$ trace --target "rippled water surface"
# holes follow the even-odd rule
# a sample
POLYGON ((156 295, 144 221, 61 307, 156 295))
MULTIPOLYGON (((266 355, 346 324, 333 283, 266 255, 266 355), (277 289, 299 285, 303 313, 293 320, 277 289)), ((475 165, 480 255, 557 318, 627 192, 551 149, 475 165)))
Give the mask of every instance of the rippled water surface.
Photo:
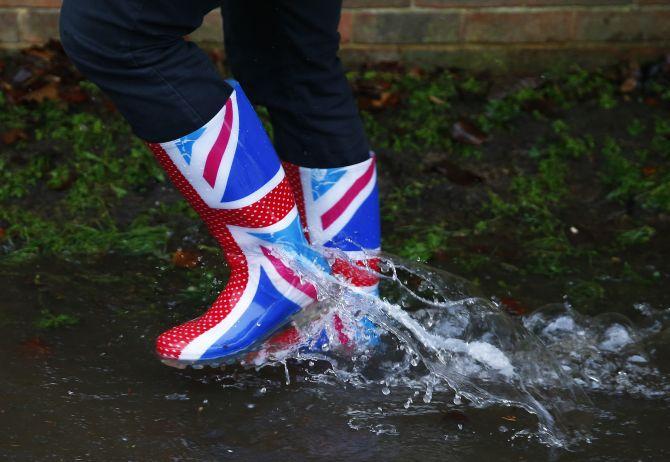
POLYGON ((274 460, 283 456, 298 460, 489 460, 495 458, 527 460, 659 460, 670 457, 668 355, 670 344, 668 307, 642 303, 633 307, 639 315, 635 323, 620 315, 604 314, 590 318, 563 304, 549 305, 521 318, 511 317, 461 279, 438 271, 384 257, 381 300, 351 291, 329 278, 317 281, 324 298, 315 315, 297 320, 304 332, 318 332, 336 312, 352 338, 359 337, 358 348, 333 343, 316 351, 285 351, 249 359, 246 367, 231 366, 221 369, 180 370, 163 366, 152 354, 154 337, 163 329, 192 315, 202 302, 188 297, 182 273, 146 262, 111 257, 103 263, 92 266, 43 261, 36 265, 0 269, 0 347, 4 361, 0 384, 0 457, 5 460, 274 460), (35 327, 46 313, 77 313, 78 323, 51 330, 35 327), (368 334, 352 328, 365 316, 381 326, 375 347, 359 346, 368 334))

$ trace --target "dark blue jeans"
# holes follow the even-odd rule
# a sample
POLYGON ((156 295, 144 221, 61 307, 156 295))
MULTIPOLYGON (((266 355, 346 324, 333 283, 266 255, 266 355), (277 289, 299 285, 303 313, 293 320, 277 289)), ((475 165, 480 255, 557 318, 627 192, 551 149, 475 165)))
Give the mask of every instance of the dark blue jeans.
POLYGON ((221 109, 232 90, 218 73, 205 53, 193 43, 182 39, 200 25, 205 14, 220 5, 223 12, 227 63, 253 103, 267 106, 273 124, 275 146, 282 159, 304 167, 327 168, 353 164, 367 159, 369 148, 352 94, 338 57, 339 35, 337 31, 342 0, 64 0, 61 12, 61 38, 67 54, 83 74, 110 96, 138 136, 152 142, 169 141, 192 132, 206 123, 221 109))

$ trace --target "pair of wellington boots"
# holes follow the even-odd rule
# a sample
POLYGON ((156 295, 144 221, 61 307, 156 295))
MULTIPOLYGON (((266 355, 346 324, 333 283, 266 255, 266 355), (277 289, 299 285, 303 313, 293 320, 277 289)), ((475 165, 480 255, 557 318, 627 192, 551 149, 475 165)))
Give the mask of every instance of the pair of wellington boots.
MULTIPOLYGON (((205 222, 210 232, 220 245, 231 271, 228 283, 209 309, 201 316, 164 332, 156 341, 156 352, 165 363, 178 366, 231 362, 272 338, 288 340, 294 337, 290 323, 294 314, 318 301, 317 287, 299 274, 275 249, 285 249, 315 271, 335 275, 358 290, 376 293, 375 254, 380 246, 380 223, 375 161, 374 157, 354 165, 327 169, 305 168, 286 163, 282 165, 252 106, 237 83, 232 81, 233 92, 221 110, 205 125, 192 133, 170 142, 148 145, 177 188, 205 222), (329 257, 324 253, 315 249, 336 249, 338 257, 329 257)), ((337 338, 331 340, 346 344, 353 336, 343 331, 341 321, 335 314, 333 321, 337 338)))

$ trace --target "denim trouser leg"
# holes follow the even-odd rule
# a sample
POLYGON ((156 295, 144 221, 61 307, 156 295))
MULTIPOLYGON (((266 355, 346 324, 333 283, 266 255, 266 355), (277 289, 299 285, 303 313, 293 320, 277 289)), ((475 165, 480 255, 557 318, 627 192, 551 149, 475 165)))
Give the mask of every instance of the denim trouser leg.
POLYGON ((276 147, 281 159, 306 167, 327 168, 353 164, 367 159, 369 148, 352 94, 337 56, 339 37, 337 30, 342 0, 146 0, 64 0, 61 12, 61 37, 67 53, 81 72, 110 96, 138 136, 150 142, 164 142, 191 133, 204 125, 221 109, 232 90, 217 72, 205 53, 194 44, 182 39, 200 25, 205 14, 221 4, 224 15, 227 59, 234 76, 246 90, 253 103, 268 106, 274 130, 276 147))

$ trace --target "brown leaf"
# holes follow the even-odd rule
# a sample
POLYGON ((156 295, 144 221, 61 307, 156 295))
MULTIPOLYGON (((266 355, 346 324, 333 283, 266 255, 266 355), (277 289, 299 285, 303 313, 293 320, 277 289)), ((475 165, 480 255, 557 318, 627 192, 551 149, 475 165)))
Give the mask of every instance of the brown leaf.
POLYGON ((637 88, 638 82, 636 78, 634 77, 627 77, 621 84, 619 88, 620 92, 625 93, 629 93, 633 91, 637 88))
POLYGON ((22 342, 20 346, 22 352, 26 355, 33 357, 38 357, 49 356, 53 353, 52 348, 48 345, 39 337, 34 337, 29 339, 22 342))
POLYGON ((373 108, 378 109, 384 109, 390 107, 395 107, 399 102, 398 95, 389 91, 385 91, 380 94, 379 99, 373 99, 371 102, 373 108))
POLYGON ((27 140, 28 136, 24 130, 19 128, 14 128, 1 133, 0 137, 5 145, 10 145, 14 143, 19 140, 27 140))
POLYGON ((61 99, 67 103, 76 104, 82 103, 88 100, 88 95, 81 87, 77 86, 71 86, 61 91, 60 94, 61 99))
POLYGON ((172 264, 177 267, 184 268, 194 268, 198 266, 201 260, 201 255, 194 251, 185 250, 177 249, 173 254, 171 258, 172 264))
POLYGON ((513 415, 505 415, 507 416, 503 416, 502 419, 508 421, 512 422, 516 422, 517 421, 517 417, 513 415))
POLYGON ((0 240, 3 240, 6 236, 6 232, 5 228, 0 227, 0 240))
POLYGON ((23 54, 28 56, 32 56, 43 60, 49 62, 53 60, 56 55, 55 50, 42 47, 32 47, 25 50, 23 50, 23 54))
POLYGON ((472 121, 465 119, 461 119, 453 124, 451 132, 452 138, 457 141, 465 144, 476 145, 481 145, 487 140, 486 134, 481 131, 472 121))
POLYGON ((31 101, 39 103, 43 102, 46 100, 59 100, 59 88, 58 83, 54 82, 50 82, 45 85, 24 95, 22 98, 23 101, 31 101))
POLYGON ((433 170, 446 176, 448 180, 455 184, 462 186, 470 186, 481 183, 484 181, 482 177, 473 172, 462 168, 456 164, 445 159, 438 164, 433 166, 433 170))
POLYGON ((546 98, 541 98, 525 101, 522 105, 523 109, 527 112, 532 113, 536 111, 541 114, 545 116, 551 116, 555 115, 556 111, 556 105, 552 99, 546 98))
POLYGON ((503 309, 509 314, 515 316, 521 316, 527 314, 529 310, 524 306, 517 300, 513 298, 509 297, 504 297, 500 300, 503 309))
POLYGON ((412 77, 417 79, 421 78, 425 76, 425 70, 420 67, 416 66, 412 68, 408 71, 408 75, 412 77))
POLYGON ((658 168, 654 166, 647 166, 642 168, 642 172, 644 176, 648 177, 652 176, 657 172, 658 168))
POLYGON ((444 105, 447 103, 442 99, 433 95, 429 95, 428 98, 429 100, 437 105, 444 105))
POLYGON ((442 263, 449 262, 453 261, 451 254, 443 249, 438 249, 433 253, 432 260, 435 261, 442 263))
POLYGON ((648 96, 644 98, 644 102, 646 105, 654 107, 659 105, 660 104, 658 99, 650 96, 648 96))
POLYGON ((103 100, 103 104, 105 108, 108 112, 113 113, 117 112, 117 108, 116 107, 112 101, 106 98, 104 99, 103 100))

